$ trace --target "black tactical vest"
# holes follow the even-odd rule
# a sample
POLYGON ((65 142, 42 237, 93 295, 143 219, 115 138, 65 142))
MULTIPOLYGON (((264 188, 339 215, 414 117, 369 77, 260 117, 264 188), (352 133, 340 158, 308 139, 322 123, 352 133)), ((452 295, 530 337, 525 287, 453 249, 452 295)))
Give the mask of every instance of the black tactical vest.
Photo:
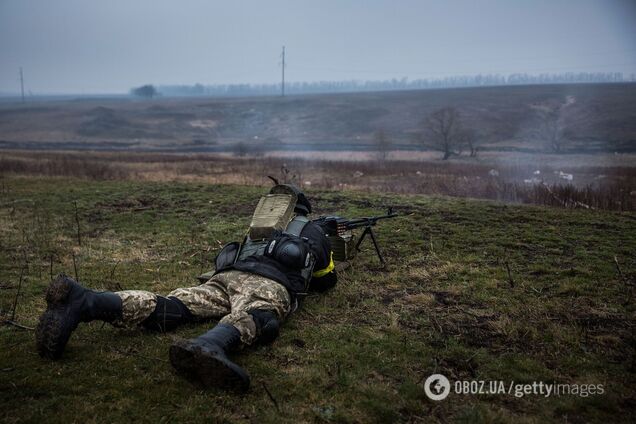
MULTIPOLYGON (((238 261, 243 260, 250 256, 264 256, 268 245, 272 242, 268 239, 262 240, 251 240, 247 235, 245 240, 241 246, 236 259, 238 261)), ((306 240, 301 239, 300 235, 305 226, 311 221, 305 216, 297 215, 288 224, 283 233, 285 235, 291 236, 299 238, 302 243, 307 243, 306 240)), ((311 278, 314 266, 316 261, 311 249, 307 248, 308 255, 300 272, 307 286, 311 278)))

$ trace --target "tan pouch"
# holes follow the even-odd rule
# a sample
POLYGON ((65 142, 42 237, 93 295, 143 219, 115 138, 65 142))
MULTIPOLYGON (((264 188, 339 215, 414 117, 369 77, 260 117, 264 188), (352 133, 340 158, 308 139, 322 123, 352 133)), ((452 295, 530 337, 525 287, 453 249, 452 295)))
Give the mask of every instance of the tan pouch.
POLYGON ((253 215, 249 231, 249 236, 251 240, 258 240, 270 238, 275 230, 283 231, 287 226, 293 217, 294 208, 297 200, 294 195, 288 194, 270 194, 261 197, 253 215))

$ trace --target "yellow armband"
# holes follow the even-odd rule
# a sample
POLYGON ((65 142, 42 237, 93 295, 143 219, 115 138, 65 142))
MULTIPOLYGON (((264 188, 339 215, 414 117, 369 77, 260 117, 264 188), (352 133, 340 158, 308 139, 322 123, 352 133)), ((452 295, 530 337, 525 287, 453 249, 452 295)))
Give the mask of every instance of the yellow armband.
POLYGON ((323 277, 334 270, 335 266, 333 259, 333 252, 331 252, 329 265, 325 268, 324 269, 313 272, 312 276, 316 278, 320 278, 323 277))

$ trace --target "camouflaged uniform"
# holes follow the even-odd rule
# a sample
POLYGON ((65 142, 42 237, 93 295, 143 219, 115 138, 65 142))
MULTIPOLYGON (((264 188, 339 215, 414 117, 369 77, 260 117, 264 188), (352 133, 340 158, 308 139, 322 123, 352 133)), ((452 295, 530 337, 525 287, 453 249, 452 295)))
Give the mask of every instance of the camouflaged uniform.
MULTIPOLYGON (((175 297, 184 304, 196 319, 220 319, 220 323, 230 324, 237 328, 241 334, 242 344, 249 345, 256 339, 256 325, 248 312, 254 310, 268 310, 274 312, 281 321, 289 314, 291 307, 291 298, 286 288, 277 282, 259 275, 236 270, 231 270, 217 274, 205 283, 198 286, 187 288, 179 288, 169 293, 168 297, 175 297)), ((129 327, 139 325, 151 315, 155 309, 157 302, 157 295, 150 292, 137 290, 128 290, 114 293, 122 299, 122 318, 116 325, 129 327)))
POLYGON ((36 331, 36 346, 41 357, 53 359, 60 358, 71 335, 80 323, 98 320, 128 327, 141 326, 149 330, 170 331, 183 324, 205 319, 220 319, 219 323, 210 330, 194 339, 174 341, 169 350, 170 362, 179 374, 189 380, 209 386, 246 390, 249 386, 249 374, 227 356, 230 352, 245 345, 274 342, 279 333, 280 324, 297 304, 298 298, 312 290, 321 291, 333 286, 337 281, 329 240, 321 227, 305 218, 311 211, 311 205, 301 191, 293 186, 277 185, 260 201, 250 226, 250 231, 243 242, 228 243, 215 258, 216 273, 204 283, 194 287, 175 289, 166 297, 142 290, 132 290, 116 292, 97 292, 86 288, 63 273, 51 282, 46 293, 47 308, 41 316, 36 331))

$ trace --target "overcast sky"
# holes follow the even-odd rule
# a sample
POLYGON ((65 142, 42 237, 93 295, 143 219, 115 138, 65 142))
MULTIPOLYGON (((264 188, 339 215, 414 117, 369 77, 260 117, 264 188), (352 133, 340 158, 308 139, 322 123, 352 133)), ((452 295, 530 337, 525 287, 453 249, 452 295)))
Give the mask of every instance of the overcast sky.
POLYGON ((528 72, 609 71, 636 72, 636 0, 357 0, 256 0, 252 1, 174 0, 0 0, 0 93, 19 93, 19 67, 24 67, 25 89, 35 94, 68 93, 125 93, 131 87, 147 83, 159 84, 272 83, 280 80, 280 50, 284 44, 287 49, 287 79, 293 81, 343 80, 371 80, 407 77, 411 79, 463 74, 528 72))

